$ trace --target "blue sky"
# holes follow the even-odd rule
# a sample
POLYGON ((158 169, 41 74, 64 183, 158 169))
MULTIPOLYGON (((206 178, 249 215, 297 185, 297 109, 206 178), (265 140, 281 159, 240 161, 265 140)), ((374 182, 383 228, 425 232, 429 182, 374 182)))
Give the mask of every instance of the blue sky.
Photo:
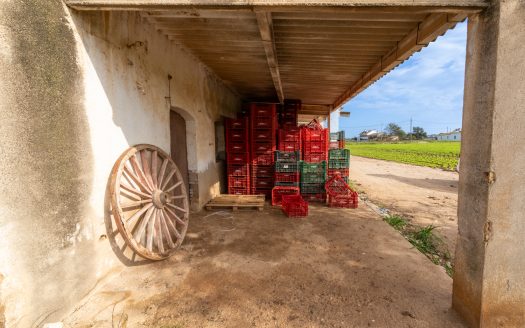
POLYGON ((384 129, 387 124, 391 122, 399 124, 405 131, 409 131, 411 117, 413 121, 413 125, 423 127, 428 134, 443 132, 461 127, 463 100, 466 35, 466 22, 457 25, 453 30, 449 30, 445 35, 440 37, 368 88, 363 92, 344 105, 344 110, 352 112, 349 118, 340 118, 339 129, 344 130, 347 137, 354 137, 364 130, 373 129, 384 129))

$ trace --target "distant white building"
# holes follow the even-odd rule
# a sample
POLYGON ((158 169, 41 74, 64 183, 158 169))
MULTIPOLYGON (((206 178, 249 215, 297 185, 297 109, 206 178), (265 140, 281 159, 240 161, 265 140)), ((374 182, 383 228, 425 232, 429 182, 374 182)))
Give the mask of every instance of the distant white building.
POLYGON ((373 140, 375 140, 384 137, 384 133, 376 130, 366 130, 362 132, 361 132, 358 138, 358 140, 362 141, 373 140))
POLYGON ((460 141, 461 139, 461 129, 457 129, 450 132, 444 133, 440 133, 436 135, 436 140, 441 141, 460 141))

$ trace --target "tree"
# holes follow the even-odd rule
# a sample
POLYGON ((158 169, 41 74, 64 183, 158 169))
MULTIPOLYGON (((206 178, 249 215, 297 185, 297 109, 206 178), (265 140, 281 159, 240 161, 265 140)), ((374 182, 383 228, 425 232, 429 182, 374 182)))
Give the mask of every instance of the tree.
POLYGON ((414 127, 413 130, 412 135, 413 133, 414 138, 420 140, 427 137, 427 134, 422 127, 414 127))
POLYGON ((405 131, 398 125, 394 123, 390 123, 386 126, 385 131, 386 133, 391 136, 397 136, 401 139, 403 139, 406 135, 405 131))

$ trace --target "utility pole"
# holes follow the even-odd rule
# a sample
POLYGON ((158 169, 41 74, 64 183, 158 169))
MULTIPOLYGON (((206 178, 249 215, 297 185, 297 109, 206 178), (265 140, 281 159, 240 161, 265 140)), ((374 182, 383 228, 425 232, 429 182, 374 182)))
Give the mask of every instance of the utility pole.
POLYGON ((412 140, 413 135, 412 122, 412 118, 411 116, 410 123, 410 140, 412 140))

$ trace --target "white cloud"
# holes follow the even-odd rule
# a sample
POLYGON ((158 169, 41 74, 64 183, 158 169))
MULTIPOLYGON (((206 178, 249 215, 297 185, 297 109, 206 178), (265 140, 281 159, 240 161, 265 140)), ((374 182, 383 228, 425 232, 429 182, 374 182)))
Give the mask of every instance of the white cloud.
MULTIPOLYGON (((370 87, 347 104, 347 108, 354 112, 367 110, 370 124, 375 124, 380 116, 389 115, 394 115, 401 121, 407 120, 413 117, 415 121, 430 122, 427 130, 442 129, 446 123, 460 128, 463 101, 464 73, 466 42, 466 23, 461 23, 418 53, 414 54, 411 58, 370 87), (438 123, 443 123, 440 127, 438 123)), ((363 125, 361 121, 354 125, 363 125)), ((352 126, 352 118, 349 125, 352 126)))

